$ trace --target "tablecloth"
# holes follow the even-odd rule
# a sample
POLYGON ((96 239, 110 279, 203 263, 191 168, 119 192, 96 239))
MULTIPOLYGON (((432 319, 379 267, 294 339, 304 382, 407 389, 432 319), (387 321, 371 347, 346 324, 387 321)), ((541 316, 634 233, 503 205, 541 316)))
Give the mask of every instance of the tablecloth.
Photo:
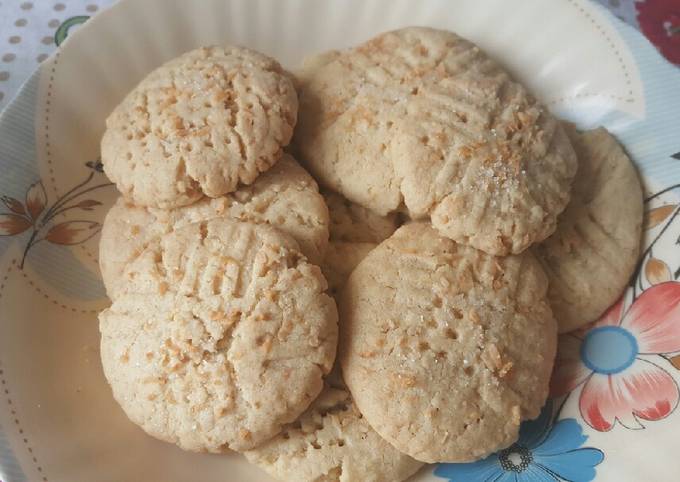
MULTIPOLYGON (((23 82, 35 69, 66 37, 71 32, 93 15, 112 4, 116 0, 62 0, 58 1, 44 0, 0 0, 0 111, 6 106, 23 82)), ((680 66, 680 0, 594 0, 610 10, 621 19, 641 30, 669 61, 680 66)))

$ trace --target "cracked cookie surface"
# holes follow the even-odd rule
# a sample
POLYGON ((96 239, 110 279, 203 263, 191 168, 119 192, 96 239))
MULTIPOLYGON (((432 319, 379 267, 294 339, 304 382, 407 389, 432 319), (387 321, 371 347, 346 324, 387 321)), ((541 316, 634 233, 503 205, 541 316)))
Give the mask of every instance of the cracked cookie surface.
POLYGON ((249 184, 276 162, 291 138, 297 115, 297 97, 292 80, 276 61, 253 50, 237 47, 208 47, 191 51, 161 66, 140 82, 113 111, 106 121, 106 130, 101 143, 102 160, 106 174, 115 182, 119 191, 130 201, 137 205, 167 208, 190 204, 202 196, 217 197, 236 190, 239 184, 249 184))
POLYGON ((328 210, 313 178, 288 154, 284 154, 281 159, 268 171, 260 175, 252 185, 239 187, 237 191, 216 199, 204 198, 190 205, 168 210, 133 206, 120 197, 109 211, 103 224, 99 254, 99 262, 104 284, 110 297, 114 298, 121 284, 127 283, 123 275, 124 267, 144 250, 151 240, 171 231, 191 223, 216 218, 224 218, 269 224, 291 236, 298 242, 301 251, 312 263, 320 264, 328 244, 329 228, 328 210))
POLYGON ((295 142, 304 164, 320 183, 383 215, 405 207, 412 219, 430 218, 433 225, 446 237, 496 255, 518 253, 554 232, 556 216, 566 207, 576 166, 575 154, 560 124, 528 92, 476 46, 452 33, 428 28, 407 28, 379 35, 356 48, 311 60, 298 77, 300 88, 300 112, 295 142))
POLYGON ((546 297, 547 279, 539 264, 530 253, 500 258, 454 243, 426 224, 412 223, 402 227, 370 253, 351 274, 340 296, 340 358, 344 378, 360 411, 375 430, 399 450, 423 462, 464 462, 478 459, 513 443, 517 438, 521 420, 536 418, 545 401, 556 348, 556 327, 546 297))
POLYGON ((322 389, 324 376, 333 366, 337 341, 337 314, 334 301, 324 293, 326 283, 319 268, 306 262, 293 239, 266 225, 224 220, 213 220, 186 226, 151 242, 140 256, 125 269, 129 282, 111 306, 100 314, 101 354, 104 372, 115 397, 130 419, 156 438, 175 443, 187 450, 218 452, 228 449, 247 450, 276 435, 284 424, 294 421, 310 404, 322 389))
POLYGON ((574 126, 564 125, 576 151, 579 163, 570 203, 559 218, 556 232, 546 240, 535 247, 534 252, 545 268, 550 284, 548 295, 560 332, 570 331, 595 320, 620 296, 635 269, 640 249, 643 214, 643 192, 634 166, 616 139, 603 128, 578 133, 574 126))

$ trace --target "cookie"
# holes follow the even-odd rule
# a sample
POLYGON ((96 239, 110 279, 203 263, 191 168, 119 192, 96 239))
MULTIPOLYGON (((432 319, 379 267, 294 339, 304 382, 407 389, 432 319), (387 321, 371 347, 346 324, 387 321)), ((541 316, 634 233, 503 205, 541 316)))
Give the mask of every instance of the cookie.
POLYGON ((314 180, 291 156, 284 154, 279 162, 261 176, 250 186, 242 186, 235 192, 216 199, 204 198, 192 205, 168 210, 133 206, 120 197, 108 213, 103 224, 100 246, 99 261, 105 287, 109 296, 114 297, 117 284, 126 282, 121 278, 125 266, 141 252, 154 238, 190 223, 216 218, 229 218, 269 224, 292 236, 298 242, 301 251, 312 263, 320 264, 327 246, 329 217, 327 208, 314 180))
POLYGON ((113 111, 106 121, 106 129, 101 144, 101 154, 105 172, 125 197, 135 205, 168 208, 191 204, 202 196, 217 197, 236 190, 239 183, 251 184, 260 173, 270 168, 280 157, 283 148, 290 141, 297 116, 297 98, 292 79, 275 60, 255 51, 238 47, 209 47, 191 51, 162 65, 140 82, 113 111))
POLYGON ((339 300, 341 342, 340 355, 344 378, 360 411, 372 427, 398 450, 422 462, 465 462, 479 459, 516 441, 521 421, 537 417, 545 401, 556 348, 557 327, 547 300, 547 277, 530 252, 506 257, 494 257, 443 237, 426 223, 411 223, 400 228, 394 235, 368 254, 350 275, 339 300))
POLYGON ((273 477, 282 481, 309 482, 398 482, 406 479, 418 470, 423 464, 399 452, 377 434, 360 414, 339 374, 328 378, 324 389, 306 412, 295 422, 286 426, 278 436, 251 451, 245 452, 246 459, 260 467, 273 477))
POLYGON ((399 225, 396 213, 382 216, 360 205, 351 202, 341 195, 322 188, 321 192, 328 207, 329 213, 329 236, 332 241, 358 243, 379 243, 393 234, 399 225))
POLYGON ((560 332, 570 331, 599 318, 621 294, 633 273, 639 256, 643 215, 643 197, 641 185, 635 168, 617 140, 603 128, 578 133, 573 126, 565 126, 579 159, 579 167, 574 183, 571 202, 559 218, 556 233, 535 248, 535 253, 543 265, 550 280, 548 295, 560 332))
POLYGON ((342 53, 337 50, 331 50, 329 51, 321 52, 307 56, 303 60, 302 66, 294 71, 293 72, 293 78, 297 88, 301 88, 304 84, 311 76, 315 75, 316 71, 337 58, 342 53))
POLYGON ((220 219, 191 224, 151 241, 139 257, 126 268, 127 284, 110 307, 100 314, 101 355, 104 372, 116 399, 131 420, 156 438, 175 443, 186 450, 219 452, 229 449, 240 451, 250 449, 278 434, 282 426, 293 421, 306 410, 323 388, 323 377, 333 366, 337 341, 337 314, 334 301, 325 293, 326 283, 319 268, 307 262, 293 239, 268 225, 220 219))
POLYGON ((321 267, 329 287, 329 292, 332 296, 336 296, 340 291, 349 276, 354 269, 377 244, 369 242, 354 242, 330 241, 321 267))
POLYGON ((548 237, 555 229, 556 219, 568 203, 571 183, 576 170, 575 154, 560 124, 518 83, 476 46, 452 33, 428 28, 407 28, 382 34, 308 70, 300 79, 300 110, 295 142, 305 165, 320 183, 383 215, 404 207, 412 219, 430 218, 434 226, 446 237, 496 255, 522 252, 527 247, 548 237))
POLYGON ((328 190, 320 190, 329 209, 329 229, 330 241, 321 266, 329 285, 329 293, 336 296, 347 278, 357 264, 378 244, 393 234, 399 225, 399 221, 396 214, 381 216, 360 205, 351 202, 339 194, 328 190))

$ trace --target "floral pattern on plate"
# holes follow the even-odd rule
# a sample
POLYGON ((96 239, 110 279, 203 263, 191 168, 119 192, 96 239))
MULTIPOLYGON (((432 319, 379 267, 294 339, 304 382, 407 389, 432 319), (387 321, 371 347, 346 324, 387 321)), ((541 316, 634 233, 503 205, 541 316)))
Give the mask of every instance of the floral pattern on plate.
POLYGON ((593 480, 595 473, 595 468, 604 458, 603 452, 598 449, 583 446, 588 437, 583 434, 581 427, 576 420, 571 418, 556 420, 553 414, 553 405, 550 401, 543 409, 539 418, 522 424, 518 441, 510 447, 477 462, 465 464, 441 464, 435 470, 434 474, 453 481, 506 482, 525 482, 551 480, 565 480, 577 482, 593 480))
POLYGON ((565 395, 583 384, 579 399, 580 414, 587 424, 598 431, 610 431, 617 421, 626 428, 643 428, 642 421, 656 421, 667 417, 677 406, 679 397, 678 386, 669 373, 651 360, 639 358, 639 355, 654 355, 662 358, 666 353, 680 351, 680 282, 668 281, 653 286, 645 291, 624 311, 625 300, 621 299, 596 322, 583 330, 560 337, 559 352, 552 381, 551 394, 556 397, 565 395))
POLYGON ((55 201, 51 206, 47 207, 47 195, 42 181, 37 181, 26 190, 25 203, 21 203, 18 199, 6 195, 0 196, 2 202, 9 211, 0 213, 0 236, 14 236, 19 235, 32 228, 32 232, 25 245, 19 268, 23 268, 26 257, 31 249, 37 244, 43 241, 66 246, 81 244, 96 235, 101 230, 101 224, 95 221, 83 220, 70 220, 59 223, 53 222, 56 217, 72 210, 90 211, 103 203, 93 199, 76 200, 83 195, 105 187, 112 186, 112 183, 107 181, 91 186, 90 183, 98 173, 103 173, 102 163, 98 161, 89 161, 85 164, 91 171, 84 181, 78 184, 55 201))
MULTIPOLYGON (((680 212, 680 203, 666 203, 647 210, 644 225, 645 234, 655 233, 642 253, 639 265, 628 289, 598 320, 573 332, 561 335, 550 390, 550 399, 538 419, 523 423, 517 443, 481 461, 467 464, 440 464, 433 473, 454 482, 470 480, 490 482, 561 481, 587 482, 595 479, 597 466, 604 461, 605 453, 600 448, 582 446, 588 438, 581 423, 598 432, 612 432, 617 424, 626 429, 644 429, 647 423, 665 419, 675 411, 680 400, 680 388, 668 369, 680 369, 680 301, 680 267, 672 271, 668 262, 654 256, 657 245, 675 234, 671 228, 680 212), (578 396, 578 414, 580 418, 560 418, 564 406, 571 395, 578 396), (553 417, 553 407, 558 400, 560 404, 553 417)), ((650 196, 644 201, 649 204, 680 187, 673 185, 650 196)), ((680 244, 680 235, 674 243, 680 244)), ((665 254, 667 250, 657 249, 665 254)))

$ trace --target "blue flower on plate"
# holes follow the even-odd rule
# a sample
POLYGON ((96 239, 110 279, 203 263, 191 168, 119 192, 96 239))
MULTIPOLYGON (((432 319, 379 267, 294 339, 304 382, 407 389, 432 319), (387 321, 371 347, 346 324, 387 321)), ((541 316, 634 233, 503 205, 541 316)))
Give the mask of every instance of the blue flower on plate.
POLYGON ((587 436, 583 435, 581 427, 574 418, 564 419, 552 424, 552 403, 548 402, 536 420, 526 422, 522 425, 518 442, 509 447, 478 462, 468 463, 441 464, 435 469, 434 474, 446 478, 452 482, 534 482, 553 481, 588 482, 595 478, 595 468, 604 458, 603 452, 595 448, 582 448, 583 443, 587 440, 587 436))

